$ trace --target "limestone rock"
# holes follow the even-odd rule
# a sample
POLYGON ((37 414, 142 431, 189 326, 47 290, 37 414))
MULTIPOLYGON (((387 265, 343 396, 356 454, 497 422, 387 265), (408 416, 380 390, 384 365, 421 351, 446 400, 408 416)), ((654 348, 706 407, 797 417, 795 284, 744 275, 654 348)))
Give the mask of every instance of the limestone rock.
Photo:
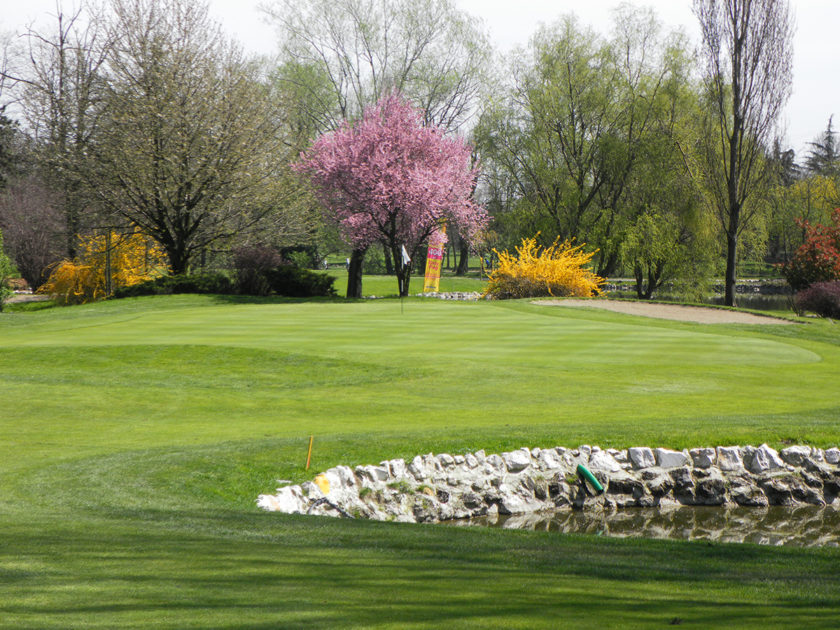
POLYGON ((502 457, 507 470, 512 473, 520 472, 531 465, 531 455, 529 449, 519 449, 519 450, 507 453, 503 453, 502 457))
POLYGON ((834 465, 840 464, 840 451, 837 447, 833 447, 824 451, 824 456, 827 463, 834 465))
POLYGON ((448 454, 445 453, 437 455, 436 460, 444 470, 455 466, 455 462, 454 457, 448 454))
POLYGON ((422 456, 416 455, 406 469, 418 481, 425 481, 429 476, 429 471, 427 470, 422 456))
POLYGON ((563 462, 555 450, 541 450, 537 458, 538 468, 542 471, 552 471, 561 468, 563 462))
POLYGON ((661 448, 657 448, 655 451, 655 456, 657 464, 662 468, 675 468, 685 466, 688 462, 688 456, 684 453, 661 448))
POLYGON ((806 446, 791 446, 782 450, 779 454, 781 458, 784 462, 793 466, 801 466, 806 458, 811 457, 811 448, 806 446))
POLYGON ((291 514, 292 513, 300 513, 304 511, 307 502, 299 486, 288 486, 283 488, 279 488, 276 495, 271 496, 261 495, 258 500, 258 504, 265 509, 291 514))
POLYGON ((693 464, 697 468, 701 468, 705 469, 710 468, 715 464, 716 458, 716 452, 714 448, 696 448, 689 451, 693 464))
POLYGON ((762 444, 759 448, 754 450, 748 464, 748 469, 752 472, 758 474, 766 471, 773 470, 784 467, 784 463, 776 451, 766 444, 762 444))
POLYGON ((619 463, 615 460, 613 456, 606 452, 598 450, 591 455, 589 462, 589 466, 594 470, 610 473, 615 473, 621 470, 619 463))
POLYGON ((718 467, 723 471, 738 471, 743 469, 743 461, 741 457, 740 448, 737 446, 724 447, 718 446, 716 450, 718 467))
POLYGON ((726 501, 726 482, 720 473, 715 469, 710 469, 708 474, 698 479, 696 484, 695 495, 698 504, 705 505, 723 505, 726 501))
POLYGON ((498 454, 493 454, 485 459, 485 463, 486 467, 490 467, 491 470, 495 470, 500 471, 505 469, 505 463, 503 459, 498 454))
POLYGON ((632 447, 628 449, 628 456, 634 468, 641 469, 652 467, 656 465, 656 462, 653 451, 647 447, 632 447))

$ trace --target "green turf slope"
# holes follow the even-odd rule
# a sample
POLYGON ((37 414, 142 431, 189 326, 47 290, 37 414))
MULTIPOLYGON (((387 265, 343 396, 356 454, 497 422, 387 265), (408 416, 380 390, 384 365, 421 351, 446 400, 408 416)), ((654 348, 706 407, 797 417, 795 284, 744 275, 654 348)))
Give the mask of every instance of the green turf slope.
POLYGON ((839 551, 601 539, 538 533, 353 522, 260 513, 253 504, 258 493, 274 490, 277 477, 299 481, 334 464, 358 464, 417 453, 581 444, 685 446, 789 441, 827 446, 840 443, 840 335, 830 323, 763 327, 679 324, 593 311, 537 307, 524 303, 461 303, 408 299, 358 302, 262 300, 185 296, 148 298, 0 316, 0 627, 230 627, 559 627, 660 627, 678 619, 685 627, 835 627, 840 614, 839 551), (316 435, 312 472, 302 471, 309 434, 316 435))

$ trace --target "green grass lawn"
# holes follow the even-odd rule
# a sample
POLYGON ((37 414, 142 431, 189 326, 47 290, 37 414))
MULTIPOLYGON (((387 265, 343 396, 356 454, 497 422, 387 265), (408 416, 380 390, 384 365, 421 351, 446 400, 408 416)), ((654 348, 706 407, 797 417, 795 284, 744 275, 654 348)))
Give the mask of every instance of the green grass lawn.
MULTIPOLYGON (((474 272, 472 276, 456 276, 448 272, 444 272, 440 280, 439 292, 482 292, 486 286, 486 278, 476 277, 474 272)), ((363 295, 381 297, 398 295, 398 289, 396 276, 363 274, 362 287, 363 295)), ((330 269, 327 273, 336 278, 334 286, 338 295, 342 296, 346 295, 347 283, 347 272, 342 269, 330 269)), ((424 286, 424 276, 412 275, 409 286, 410 295, 416 295, 423 292, 424 286)))
POLYGON ((828 322, 762 327, 682 324, 587 310, 539 307, 524 303, 459 303, 413 299, 356 302, 174 296, 0 314, 0 627, 202 628, 355 627, 663 627, 676 620, 686 627, 836 627, 840 614, 840 552, 836 549, 779 549, 740 545, 607 539, 546 533, 362 522, 263 513, 254 508, 257 494, 275 490, 277 478, 301 481, 332 465, 369 463, 417 453, 582 444, 686 446, 793 441, 825 446, 840 444, 840 329, 828 322), (315 435, 312 471, 303 471, 309 435, 315 435))

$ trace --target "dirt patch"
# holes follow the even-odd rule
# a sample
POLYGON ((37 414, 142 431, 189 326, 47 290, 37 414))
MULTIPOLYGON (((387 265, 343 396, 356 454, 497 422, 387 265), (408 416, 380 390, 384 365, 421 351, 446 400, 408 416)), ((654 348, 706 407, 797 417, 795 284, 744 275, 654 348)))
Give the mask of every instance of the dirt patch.
POLYGON ((550 306, 581 307, 598 308, 626 314, 672 320, 709 324, 764 324, 785 325, 795 323, 788 320, 778 318, 722 309, 679 305, 673 304, 649 303, 600 299, 565 299, 561 300, 542 300, 532 302, 537 305, 550 306))

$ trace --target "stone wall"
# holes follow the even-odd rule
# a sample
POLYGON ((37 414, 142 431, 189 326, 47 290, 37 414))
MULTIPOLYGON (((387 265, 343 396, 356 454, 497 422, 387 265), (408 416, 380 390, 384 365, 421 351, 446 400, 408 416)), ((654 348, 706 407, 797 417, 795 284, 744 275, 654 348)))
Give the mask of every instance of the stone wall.
POLYGON ((840 450, 793 446, 777 451, 764 444, 759 447, 733 446, 675 451, 659 448, 638 447, 620 450, 586 446, 577 448, 523 449, 489 456, 482 451, 462 455, 438 454, 417 455, 410 461, 395 459, 353 469, 341 465, 317 475, 313 481, 282 487, 273 495, 260 495, 256 503, 263 509, 288 513, 313 514, 406 522, 434 522, 498 514, 524 514, 565 508, 592 509, 692 505, 788 506, 833 504, 840 493, 840 450), (581 482, 576 473, 578 464, 586 465, 605 488, 599 495, 581 482))

